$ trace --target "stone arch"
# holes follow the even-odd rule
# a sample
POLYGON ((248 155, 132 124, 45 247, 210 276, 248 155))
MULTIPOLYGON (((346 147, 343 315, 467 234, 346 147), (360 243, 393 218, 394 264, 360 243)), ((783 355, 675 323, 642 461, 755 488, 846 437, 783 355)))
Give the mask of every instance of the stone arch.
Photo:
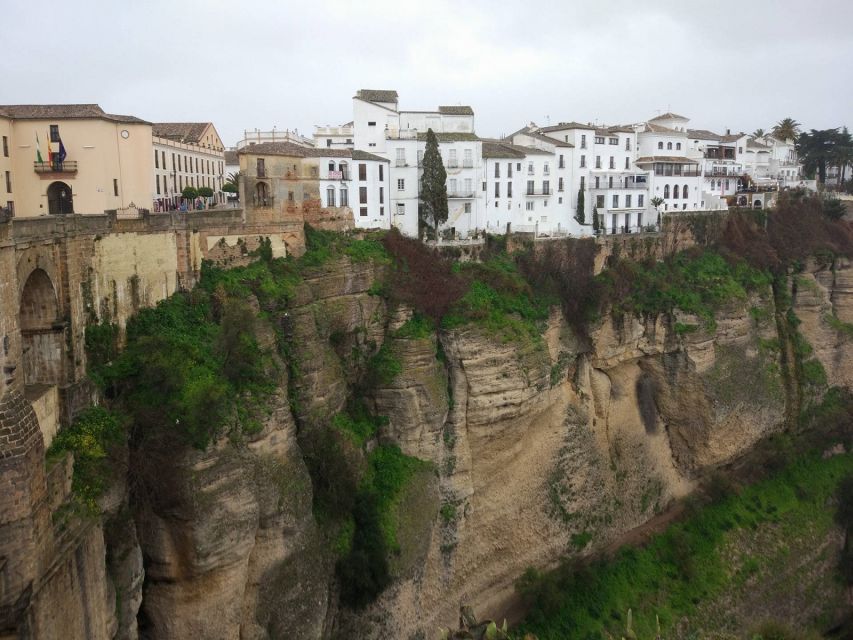
POLYGON ((753 204, 753 208, 758 209, 762 208, 762 201, 759 199, 755 199, 752 204, 753 204))
POLYGON ((36 268, 31 271, 22 288, 19 310, 19 324, 22 342, 22 364, 24 384, 59 384, 62 380, 65 345, 64 334, 64 325, 61 321, 59 303, 56 289, 47 272, 41 268, 36 268))
POLYGON ((50 184, 47 189, 48 207, 49 214, 57 215, 74 213, 72 189, 69 185, 61 181, 57 181, 50 184))

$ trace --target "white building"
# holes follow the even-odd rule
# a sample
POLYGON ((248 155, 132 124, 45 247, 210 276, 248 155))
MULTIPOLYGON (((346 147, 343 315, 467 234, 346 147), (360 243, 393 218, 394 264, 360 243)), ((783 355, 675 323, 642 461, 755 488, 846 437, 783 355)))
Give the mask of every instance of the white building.
POLYGON ((347 148, 352 149, 354 145, 353 121, 345 124, 337 126, 315 126, 313 137, 313 142, 315 147, 339 148, 347 148))
POLYGON ((185 187, 208 187, 213 190, 212 203, 224 203, 227 195, 221 191, 225 176, 224 146, 213 124, 208 123, 156 123, 152 125, 154 159, 153 186, 154 200, 153 207, 155 211, 179 207, 182 192, 185 187))
POLYGON ((262 131, 257 128, 251 131, 244 129, 244 137, 236 143, 234 150, 239 150, 249 145, 272 142, 286 142, 302 146, 309 147, 314 146, 313 140, 298 133, 298 130, 278 130, 274 127, 269 131, 262 131))

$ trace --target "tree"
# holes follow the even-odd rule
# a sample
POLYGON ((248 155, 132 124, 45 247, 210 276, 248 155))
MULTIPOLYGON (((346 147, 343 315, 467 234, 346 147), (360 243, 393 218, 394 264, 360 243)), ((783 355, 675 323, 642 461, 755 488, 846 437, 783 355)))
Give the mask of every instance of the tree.
POLYGON ((575 218, 579 224, 584 225, 585 223, 585 199, 583 187, 578 190, 577 203, 577 209, 575 218))
POLYGON ((845 182, 847 167, 853 163, 853 137, 845 126, 838 135, 835 148, 833 152, 831 160, 838 169, 839 172, 838 185, 843 186, 845 182))
POLYGON ((812 176, 816 174, 819 183, 825 186, 827 165, 832 163, 840 142, 843 146, 843 135, 836 129, 818 130, 813 129, 808 133, 801 133, 797 140, 797 151, 803 163, 807 175, 812 176))
POLYGON ((763 128, 758 128, 752 133, 752 137, 755 138, 761 138, 765 136, 765 132, 763 128))
POLYGON ((187 186, 183 188, 181 193, 182 197, 189 200, 193 200, 198 197, 199 193, 197 189, 191 186, 187 186))
POLYGON ((598 234, 601 229, 598 215, 597 206, 594 206, 592 214, 592 225, 594 234, 598 234))
POLYGON ((434 228, 434 238, 438 240, 438 227, 448 219, 448 200, 446 182, 447 174, 438 147, 438 141, 431 128, 427 130, 426 145, 422 161, 423 171, 420 187, 419 199, 420 203, 419 209, 420 221, 424 226, 434 228))
POLYGON ((239 193, 238 187, 234 184, 230 182, 225 182, 222 187, 222 192, 233 193, 239 193))
POLYGON ((846 208, 843 202, 837 197, 832 196, 824 198, 822 205, 823 214, 834 220, 838 220, 844 217, 846 213, 846 208))
POLYGON ((773 127, 772 132, 773 136, 781 140, 797 140, 799 133, 800 123, 792 118, 785 118, 781 120, 773 127))
POLYGON ((205 198, 209 198, 214 196, 214 191, 211 187, 203 186, 197 189, 198 196, 205 198))

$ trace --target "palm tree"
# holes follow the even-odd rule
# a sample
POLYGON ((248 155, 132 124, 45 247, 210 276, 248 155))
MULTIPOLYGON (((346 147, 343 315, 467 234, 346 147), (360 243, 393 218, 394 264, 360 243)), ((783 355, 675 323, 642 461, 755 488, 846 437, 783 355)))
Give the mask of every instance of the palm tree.
POLYGON ((845 126, 841 132, 837 134, 836 145, 833 151, 831 160, 839 170, 839 187, 843 188, 845 184, 846 171, 849 164, 853 164, 853 137, 845 126))
POLYGON ((772 129, 772 133, 776 138, 784 141, 788 139, 797 140, 801 124, 792 118, 784 118, 777 123, 772 129))
POLYGON ((752 137, 756 139, 758 138, 762 138, 765 136, 765 132, 763 128, 758 128, 752 133, 752 137))

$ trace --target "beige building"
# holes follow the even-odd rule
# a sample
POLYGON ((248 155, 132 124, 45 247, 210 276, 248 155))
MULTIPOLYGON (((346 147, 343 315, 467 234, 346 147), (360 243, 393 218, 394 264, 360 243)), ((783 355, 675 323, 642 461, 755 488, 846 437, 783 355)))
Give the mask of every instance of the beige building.
POLYGON ((219 135, 212 123, 153 123, 153 147, 154 155, 152 191, 154 195, 153 211, 175 208, 180 205, 182 191, 186 187, 209 187, 215 192, 209 203, 225 203, 227 194, 222 192, 222 186, 226 180, 224 146, 219 135))
POLYGON ((105 113, 96 103, 75 105, 0 105, 0 135, 2 139, 2 155, 0 159, 2 178, 0 205, 16 216, 23 217, 68 213, 88 213, 95 214, 132 207, 147 208, 152 201, 151 180, 152 135, 151 124, 136 117, 105 113), (54 154, 53 161, 49 161, 49 151, 54 154), (38 151, 43 162, 38 162, 38 151))

